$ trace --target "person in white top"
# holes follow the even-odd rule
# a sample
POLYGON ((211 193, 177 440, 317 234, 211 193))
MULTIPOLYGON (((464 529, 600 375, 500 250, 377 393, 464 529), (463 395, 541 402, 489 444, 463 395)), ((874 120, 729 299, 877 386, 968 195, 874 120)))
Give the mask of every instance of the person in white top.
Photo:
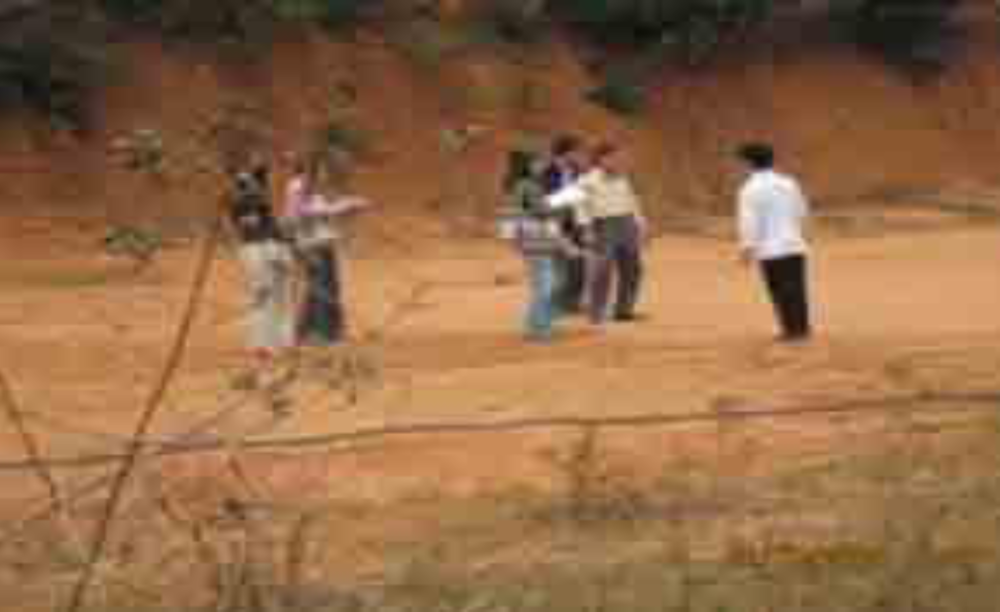
POLYGON ((780 340, 794 342, 807 340, 812 334, 807 286, 807 258, 809 249, 805 235, 805 226, 809 213, 809 204, 797 180, 775 170, 775 154, 771 145, 760 143, 743 145, 737 154, 751 172, 738 194, 738 229, 742 261, 749 265, 759 264, 782 330, 780 340))
POLYGON ((319 172, 315 161, 301 161, 296 167, 294 176, 289 180, 286 190, 286 216, 293 228, 297 253, 303 263, 306 278, 305 291, 297 332, 299 343, 314 346, 328 346, 342 341, 346 333, 346 325, 339 252, 337 246, 340 237, 339 222, 341 217, 367 207, 366 200, 342 196, 331 200, 319 190, 319 172))
POLYGON ((575 184, 586 197, 576 211, 585 230, 587 243, 593 255, 589 269, 590 277, 589 298, 590 318, 593 323, 599 325, 608 320, 612 286, 616 287, 616 297, 613 308, 613 317, 616 322, 634 322, 645 318, 635 312, 643 285, 643 250, 645 239, 648 235, 648 225, 644 215, 642 201, 632 179, 627 172, 628 162, 624 152, 616 144, 604 143, 595 150, 592 169, 575 184))

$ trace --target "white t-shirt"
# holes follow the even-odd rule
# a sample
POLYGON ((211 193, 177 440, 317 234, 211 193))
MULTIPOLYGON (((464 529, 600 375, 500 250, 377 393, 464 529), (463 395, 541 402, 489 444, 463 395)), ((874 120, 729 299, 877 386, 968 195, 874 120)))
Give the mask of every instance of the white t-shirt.
POLYGON ((809 214, 809 204, 796 179, 771 170, 756 172, 745 182, 738 195, 738 228, 741 246, 752 252, 757 259, 765 261, 808 253, 808 245, 803 232, 804 223, 809 214))

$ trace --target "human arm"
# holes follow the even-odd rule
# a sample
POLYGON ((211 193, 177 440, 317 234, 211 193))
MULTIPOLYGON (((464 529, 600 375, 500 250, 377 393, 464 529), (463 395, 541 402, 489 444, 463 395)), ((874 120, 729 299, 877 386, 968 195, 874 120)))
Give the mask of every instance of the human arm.
POLYGON ((755 261, 758 241, 758 229, 759 225, 758 212, 754 204, 752 194, 748 189, 744 188, 738 196, 737 228, 739 247, 739 256, 742 263, 749 265, 755 261))
POLYGON ((648 241, 651 235, 649 229, 649 224, 644 212, 644 198, 642 194, 636 187, 634 182, 630 181, 631 185, 632 199, 631 205, 632 213, 639 231, 640 239, 644 242, 648 241))
POLYGON ((370 204, 366 199, 354 196, 342 196, 337 198, 332 201, 322 196, 318 195, 308 199, 303 209, 304 214, 310 216, 340 216, 345 214, 357 212, 370 206, 370 204))

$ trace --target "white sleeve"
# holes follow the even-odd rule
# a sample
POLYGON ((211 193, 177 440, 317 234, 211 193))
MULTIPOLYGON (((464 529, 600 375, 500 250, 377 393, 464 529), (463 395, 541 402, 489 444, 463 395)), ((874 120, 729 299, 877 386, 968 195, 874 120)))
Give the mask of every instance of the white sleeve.
POLYGON ((575 187, 579 190, 582 195, 582 199, 575 204, 574 211, 576 218, 576 223, 581 226, 590 226, 593 222, 592 206, 593 194, 592 180, 589 174, 583 176, 575 183, 575 187))
POLYGON ((551 208, 556 209, 578 206, 585 200, 587 196, 585 191, 577 184, 571 184, 552 194, 547 197, 547 202, 551 208))
POLYGON ((758 216, 754 205, 752 195, 747 189, 743 189, 740 193, 738 199, 738 232, 740 247, 747 250, 756 250, 759 238, 758 233, 758 216))

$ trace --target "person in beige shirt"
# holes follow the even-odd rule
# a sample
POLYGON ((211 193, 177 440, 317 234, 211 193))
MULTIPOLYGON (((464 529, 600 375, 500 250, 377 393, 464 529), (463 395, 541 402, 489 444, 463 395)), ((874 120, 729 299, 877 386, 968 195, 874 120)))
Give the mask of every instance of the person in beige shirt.
POLYGON ((592 170, 582 177, 576 185, 584 197, 576 204, 578 217, 586 230, 588 245, 594 256, 591 269, 589 310, 591 321, 595 324, 605 323, 611 314, 616 322, 631 322, 639 319, 635 311, 640 296, 643 274, 642 248, 647 232, 647 223, 642 210, 642 203, 631 179, 626 172, 626 160, 621 150, 614 144, 603 144, 595 150, 592 170), (612 282, 617 285, 617 294, 612 313, 608 313, 612 282))

